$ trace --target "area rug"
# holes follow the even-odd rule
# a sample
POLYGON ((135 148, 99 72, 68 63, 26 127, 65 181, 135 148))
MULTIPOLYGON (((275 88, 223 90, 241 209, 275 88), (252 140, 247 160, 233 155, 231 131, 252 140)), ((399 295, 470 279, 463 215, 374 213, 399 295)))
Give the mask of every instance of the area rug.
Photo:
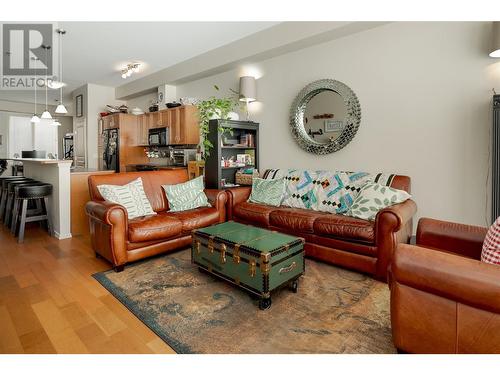
POLYGON ((361 274, 311 260, 306 260, 306 273, 300 280, 297 295, 285 287, 272 295, 272 305, 269 310, 259 311, 258 301, 246 293, 227 283, 200 272, 190 261, 190 250, 183 250, 178 252, 147 260, 127 266, 123 272, 117 273, 111 270, 95 274, 95 278, 143 322, 178 353, 395 353, 391 335, 389 307, 389 293, 387 285, 361 274))

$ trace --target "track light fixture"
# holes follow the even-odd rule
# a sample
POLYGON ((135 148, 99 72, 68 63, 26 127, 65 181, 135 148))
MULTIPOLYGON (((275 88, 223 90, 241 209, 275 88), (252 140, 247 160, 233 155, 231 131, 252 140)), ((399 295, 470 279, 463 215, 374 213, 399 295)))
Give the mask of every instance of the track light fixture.
POLYGON ((125 79, 133 74, 131 73, 137 73, 139 70, 140 64, 138 63, 131 63, 133 64, 128 64, 126 68, 122 69, 121 73, 121 77, 124 79, 125 79))

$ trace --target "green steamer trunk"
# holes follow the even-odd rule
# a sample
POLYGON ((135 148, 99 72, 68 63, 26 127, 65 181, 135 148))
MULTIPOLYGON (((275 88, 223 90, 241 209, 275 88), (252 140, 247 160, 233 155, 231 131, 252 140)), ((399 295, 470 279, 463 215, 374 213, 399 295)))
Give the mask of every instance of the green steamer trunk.
POLYGON ((224 223, 192 231, 192 262, 201 269, 232 283, 244 289, 261 298, 259 305, 261 309, 269 308, 271 304, 271 291, 290 284, 293 290, 297 291, 299 277, 305 272, 304 251, 303 247, 304 239, 230 221, 224 223))

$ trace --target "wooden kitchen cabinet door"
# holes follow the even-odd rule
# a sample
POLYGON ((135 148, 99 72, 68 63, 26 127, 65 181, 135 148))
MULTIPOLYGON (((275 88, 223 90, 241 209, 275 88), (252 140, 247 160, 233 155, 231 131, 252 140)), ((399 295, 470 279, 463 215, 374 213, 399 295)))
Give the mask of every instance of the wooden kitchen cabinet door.
POLYGON ((195 106, 183 106, 179 108, 180 136, 181 144, 197 145, 200 141, 200 136, 199 123, 198 119, 197 110, 195 106))
POLYGON ((170 125, 170 115, 168 110, 163 110, 159 112, 160 119, 159 120, 160 124, 161 122, 161 127, 169 127, 170 125))
POLYGON ((167 111, 169 115, 170 135, 170 144, 182 144, 181 140, 180 133, 179 108, 172 108, 167 111))
POLYGON ((109 115, 104 117, 103 120, 103 129, 105 130, 110 129, 114 129, 119 128, 119 119, 120 114, 112 114, 114 115, 109 115))
POLYGON ((137 116, 137 143, 136 141, 137 146, 143 146, 148 145, 149 137, 148 138, 149 132, 148 123, 146 115, 141 115, 137 116))
POLYGON ((148 128, 151 129, 162 127, 161 126, 160 116, 159 112, 151 112, 147 114, 148 118, 148 128))

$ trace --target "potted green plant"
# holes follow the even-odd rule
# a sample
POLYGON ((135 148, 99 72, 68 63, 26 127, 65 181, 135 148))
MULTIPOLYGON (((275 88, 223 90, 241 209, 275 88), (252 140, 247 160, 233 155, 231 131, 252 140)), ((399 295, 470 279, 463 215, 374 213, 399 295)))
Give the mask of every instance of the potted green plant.
MULTIPOLYGON (((199 102, 196 106, 197 106, 200 128, 200 143, 203 147, 205 160, 210 154, 210 150, 215 146, 208 140, 209 128, 209 121, 212 119, 229 119, 229 114, 240 104, 236 97, 226 97, 220 98, 212 96, 207 99, 199 102)), ((219 127, 219 131, 223 134, 225 132, 233 133, 231 130, 223 127, 219 127)), ((219 91, 219 86, 214 85, 215 90, 219 91)), ((235 93, 232 89, 231 92, 235 93)))

